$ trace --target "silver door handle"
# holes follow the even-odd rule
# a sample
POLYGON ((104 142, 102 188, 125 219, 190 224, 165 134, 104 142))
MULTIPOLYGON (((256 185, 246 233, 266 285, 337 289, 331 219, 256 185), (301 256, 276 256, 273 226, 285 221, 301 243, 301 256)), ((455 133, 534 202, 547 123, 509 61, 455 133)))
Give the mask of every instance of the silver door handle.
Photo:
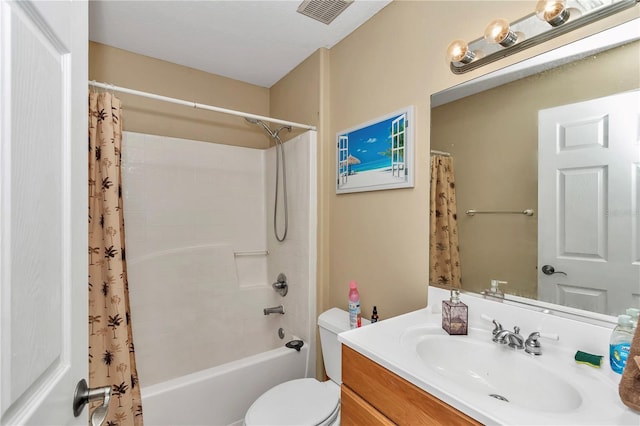
POLYGON ((549 265, 543 265, 541 269, 542 271, 545 275, 562 274, 566 276, 568 275, 564 272, 560 271, 555 271, 555 269, 553 266, 549 265))
POLYGON ((73 406, 74 417, 78 417, 87 403, 95 401, 102 401, 101 405, 95 409, 91 415, 90 420, 92 426, 101 426, 107 416, 108 408, 111 396, 111 387, 107 386, 94 388, 89 388, 84 378, 78 382, 74 393, 73 406))

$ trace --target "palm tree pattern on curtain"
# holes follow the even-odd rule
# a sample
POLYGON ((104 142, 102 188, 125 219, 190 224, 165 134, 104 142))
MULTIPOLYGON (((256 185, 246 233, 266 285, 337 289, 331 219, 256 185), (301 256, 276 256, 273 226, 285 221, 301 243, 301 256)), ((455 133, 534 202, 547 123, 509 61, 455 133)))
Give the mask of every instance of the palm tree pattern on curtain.
POLYGON ((429 252, 430 272, 430 283, 461 288, 461 279, 457 222, 457 215, 453 158, 434 154, 431 158, 430 207, 430 248, 429 252))
POLYGON ((141 400, 132 335, 125 253, 125 243, 121 179, 122 113, 120 100, 108 93, 90 93, 89 100, 89 315, 89 387, 112 386, 112 396, 109 411, 104 424, 108 426, 143 425, 141 400))

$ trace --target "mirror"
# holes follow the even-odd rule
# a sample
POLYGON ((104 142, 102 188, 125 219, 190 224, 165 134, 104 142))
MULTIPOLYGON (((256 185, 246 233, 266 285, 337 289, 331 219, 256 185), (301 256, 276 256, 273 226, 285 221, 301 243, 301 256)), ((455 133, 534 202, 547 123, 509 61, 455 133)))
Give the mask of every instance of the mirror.
MULTIPOLYGON (((610 113, 590 113, 575 109, 622 92, 640 94, 640 18, 441 92, 431 95, 431 150, 450 154, 454 162, 461 283, 464 291, 481 294, 489 289, 491 280, 507 281, 500 288, 509 299, 594 317, 584 311, 607 315, 617 315, 629 307, 640 307, 640 127, 638 123, 638 97, 632 98, 630 107, 623 107, 615 100, 612 109, 623 112, 635 107, 635 126, 622 132, 633 137, 624 143, 628 150, 612 163, 599 164, 600 158, 609 157, 614 143, 608 140, 608 129, 614 131, 617 121, 610 113), (556 163, 557 157, 565 158, 588 149, 595 163, 556 163), (623 188, 625 192, 619 197, 629 203, 617 204, 610 188, 623 188), (626 174, 619 178, 614 171, 614 163, 620 163, 626 174), (573 111, 572 118, 559 122, 565 110, 573 111), (615 255, 624 258, 616 264, 615 255)), ((432 275, 430 285, 447 286, 448 281, 432 275)))

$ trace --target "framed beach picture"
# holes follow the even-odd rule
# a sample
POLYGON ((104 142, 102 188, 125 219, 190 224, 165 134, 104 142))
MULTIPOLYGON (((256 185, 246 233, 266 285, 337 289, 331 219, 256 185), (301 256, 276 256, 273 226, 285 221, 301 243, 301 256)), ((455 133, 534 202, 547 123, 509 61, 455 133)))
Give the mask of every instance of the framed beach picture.
POLYGON ((413 127, 413 107, 409 106, 400 110, 352 128, 337 133, 336 166, 336 194, 413 187, 414 183, 413 159, 414 155, 413 127))

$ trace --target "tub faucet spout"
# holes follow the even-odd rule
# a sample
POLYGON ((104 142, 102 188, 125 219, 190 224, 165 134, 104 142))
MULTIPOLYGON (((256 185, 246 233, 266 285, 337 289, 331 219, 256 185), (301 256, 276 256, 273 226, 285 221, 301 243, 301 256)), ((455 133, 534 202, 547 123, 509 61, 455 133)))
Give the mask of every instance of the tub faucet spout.
POLYGON ((280 306, 265 308, 263 309, 264 315, 275 314, 284 314, 284 312, 283 305, 278 305, 280 306))

